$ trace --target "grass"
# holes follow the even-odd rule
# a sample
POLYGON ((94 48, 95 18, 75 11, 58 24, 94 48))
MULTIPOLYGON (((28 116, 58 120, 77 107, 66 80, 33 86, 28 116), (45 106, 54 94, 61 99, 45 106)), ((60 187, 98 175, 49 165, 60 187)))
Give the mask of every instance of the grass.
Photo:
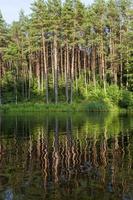
POLYGON ((52 104, 36 103, 20 103, 16 105, 14 104, 6 104, 1 106, 0 109, 1 111, 8 112, 50 112, 48 111, 53 112, 57 112, 55 111, 62 112, 67 112, 78 111, 82 110, 81 106, 74 104, 71 105, 67 104, 52 104))
POLYGON ((87 102, 77 103, 69 104, 65 103, 55 104, 34 103, 20 103, 16 105, 17 104, 5 104, 0 106, 0 111, 3 112, 80 112, 84 111, 95 112, 106 112, 111 111, 118 110, 116 106, 115 107, 108 103, 109 102, 96 101, 94 102, 87 102))

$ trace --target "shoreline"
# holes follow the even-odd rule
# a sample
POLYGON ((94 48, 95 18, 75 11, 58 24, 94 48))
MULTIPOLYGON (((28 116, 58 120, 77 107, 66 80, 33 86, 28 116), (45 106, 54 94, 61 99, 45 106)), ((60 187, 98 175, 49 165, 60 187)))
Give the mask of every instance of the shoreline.
POLYGON ((104 102, 94 102, 76 103, 69 104, 65 103, 61 103, 55 104, 51 103, 47 104, 43 103, 37 103, 27 102, 27 103, 9 104, 2 104, 0 107, 0 112, 4 113, 13 112, 133 112, 133 108, 121 108, 115 105, 108 104, 104 102))

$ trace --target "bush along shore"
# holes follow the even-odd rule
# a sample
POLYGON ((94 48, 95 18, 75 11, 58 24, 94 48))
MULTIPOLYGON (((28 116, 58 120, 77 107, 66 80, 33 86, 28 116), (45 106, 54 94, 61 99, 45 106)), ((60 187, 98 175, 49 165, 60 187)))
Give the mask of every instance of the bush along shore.
POLYGON ((42 98, 28 102, 20 102, 16 104, 14 101, 14 103, 2 104, 0 107, 0 111, 3 112, 79 112, 83 111, 100 112, 119 111, 119 110, 128 111, 133 111, 133 93, 126 90, 120 90, 117 85, 113 85, 109 86, 105 94, 104 90, 100 87, 95 88, 90 86, 88 94, 85 99, 80 97, 75 102, 71 103, 65 103, 61 102, 56 104, 51 102, 47 104, 43 102, 42 98))

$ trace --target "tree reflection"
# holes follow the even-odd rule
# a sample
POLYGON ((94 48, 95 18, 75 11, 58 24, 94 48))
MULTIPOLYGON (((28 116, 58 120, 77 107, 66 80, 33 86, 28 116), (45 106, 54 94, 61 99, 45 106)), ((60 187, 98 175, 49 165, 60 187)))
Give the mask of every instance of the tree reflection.
MULTIPOLYGON (((42 197, 53 199, 52 192, 56 193, 56 199, 58 199, 64 194, 67 199, 67 194, 68 190, 75 199, 81 197, 75 197, 77 191, 84 190, 93 198, 98 199, 102 199, 101 192, 106 196, 102 198, 105 199, 113 194, 113 199, 118 199, 129 195, 132 191, 132 165, 133 153, 131 128, 127 129, 129 123, 125 124, 126 132, 124 128, 125 118, 119 123, 119 117, 117 116, 115 125, 118 126, 110 129, 112 122, 109 116, 105 119, 103 116, 103 122, 94 120, 94 118, 88 117, 81 122, 80 117, 76 122, 74 116, 70 115, 62 118, 56 115, 52 116, 46 116, 36 121, 35 119, 28 118, 25 120, 21 120, 18 116, 14 118, 14 124, 10 122, 12 133, 7 134, 8 127, 1 123, 0 152, 0 172, 1 170, 0 188, 2 188, 2 195, 5 194, 9 187, 12 194, 20 197, 22 195, 26 199, 32 199, 31 195, 35 193, 38 195, 38 199, 42 197), (19 133, 20 129, 23 133, 19 133)), ((6 120, 1 118, 2 121, 6 120)))

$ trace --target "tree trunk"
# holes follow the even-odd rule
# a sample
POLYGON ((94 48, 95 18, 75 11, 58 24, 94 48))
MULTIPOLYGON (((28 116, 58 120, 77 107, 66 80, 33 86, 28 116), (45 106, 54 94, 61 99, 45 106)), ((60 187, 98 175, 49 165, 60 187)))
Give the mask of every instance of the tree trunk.
POLYGON ((81 67, 80 54, 80 49, 78 49, 78 64, 79 76, 79 80, 81 76, 81 67))
POLYGON ((101 62, 102 76, 104 89, 105 94, 106 92, 106 79, 105 70, 105 66, 104 53, 103 45, 103 41, 102 40, 101 47, 101 62))
POLYGON ((61 67, 60 65, 61 69, 61 78, 63 79, 64 70, 62 69, 64 69, 63 64, 63 50, 61 46, 60 48, 60 55, 61 53, 60 58, 61 59, 60 62, 61 67))
POLYGON ((76 50, 75 61, 75 77, 76 91, 77 95, 78 93, 78 73, 77 69, 78 65, 78 54, 76 50))
POLYGON ((31 88, 32 74, 32 70, 31 59, 31 55, 29 55, 29 82, 28 95, 28 99, 32 98, 31 97, 31 88))
POLYGON ((2 62, 0 62, 0 106, 2 103, 2 62))
POLYGON ((84 81, 85 85, 86 95, 87 97, 87 73, 86 69, 87 65, 86 58, 86 49, 84 52, 84 81))
POLYGON ((55 31, 54 36, 54 65, 55 79, 54 85, 55 99, 55 104, 59 103, 58 102, 58 67, 57 52, 57 34, 55 31))
POLYGON ((48 76, 47 67, 46 54, 45 38, 44 35, 44 31, 42 28, 42 35, 43 49, 43 61, 44 67, 45 77, 45 81, 46 95, 46 102, 48 105, 49 100, 48 87, 48 76))
MULTIPOLYGON (((121 89, 123 85, 123 57, 121 52, 120 54, 120 85, 121 89)), ((121 28, 121 24, 120 27, 120 46, 122 42, 122 37, 121 28)))
POLYGON ((70 101, 72 104, 73 100, 73 88, 74 74, 74 45, 72 48, 72 55, 71 68, 71 97, 70 101))
POLYGON ((53 56, 53 43, 51 41, 51 63, 52 73, 52 77, 53 87, 53 91, 54 89, 55 78, 54 75, 54 63, 53 59, 54 61, 53 56))
POLYGON ((96 90, 96 77, 95 72, 96 74, 95 70, 96 72, 96 58, 95 51, 95 47, 92 47, 92 57, 91 61, 92 75, 93 83, 96 90))
POLYGON ((65 77, 66 87, 66 100, 68 104, 69 101, 68 88, 69 72, 69 48, 67 43, 66 48, 66 73, 65 77))
MULTIPOLYGON (((15 104, 19 103, 18 102, 18 91, 17 87, 18 75, 18 67, 16 65, 16 73, 14 79, 14 83, 15 97, 15 104)), ((14 66, 15 66, 15 65, 14 64, 14 66)))

